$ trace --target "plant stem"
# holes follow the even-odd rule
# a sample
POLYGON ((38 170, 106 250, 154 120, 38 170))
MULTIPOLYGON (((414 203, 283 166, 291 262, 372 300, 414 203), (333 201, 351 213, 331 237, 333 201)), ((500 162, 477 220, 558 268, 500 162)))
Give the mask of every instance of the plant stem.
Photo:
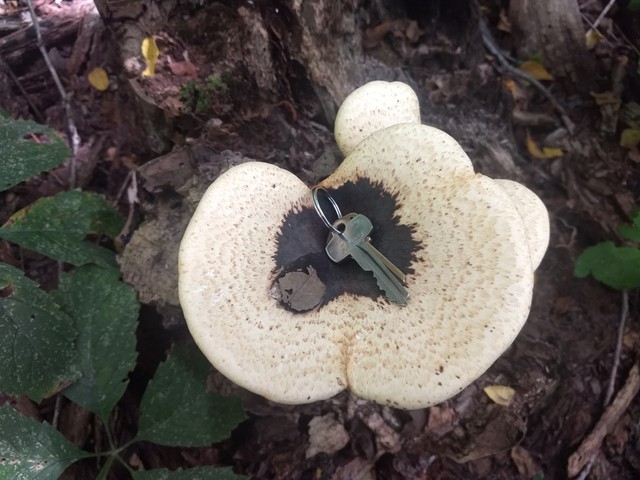
POLYGON ((69 187, 73 190, 76 186, 76 168, 78 149, 80 145, 80 139, 72 114, 70 95, 66 92, 58 74, 50 59, 44 44, 39 25, 39 21, 33 6, 32 0, 26 0, 36 35, 38 47, 50 72, 56 86, 62 98, 67 119, 68 135, 72 153, 70 164, 70 170, 69 187))

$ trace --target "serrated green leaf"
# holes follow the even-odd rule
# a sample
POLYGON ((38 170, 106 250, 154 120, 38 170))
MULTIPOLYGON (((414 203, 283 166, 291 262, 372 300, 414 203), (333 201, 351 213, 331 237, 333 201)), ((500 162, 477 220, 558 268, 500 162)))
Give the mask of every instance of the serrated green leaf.
POLYGON ((20 270, 0 262, 0 353, 0 390, 13 395, 26 395, 37 402, 53 393, 61 383, 76 380, 80 375, 77 353, 74 342, 77 334, 72 321, 45 292, 38 288, 37 284, 24 276, 20 270))
POLYGON ((136 359, 136 340, 135 333, 139 306, 133 288, 119 281, 119 272, 114 269, 105 269, 92 265, 87 265, 62 276, 59 289, 52 293, 61 307, 74 321, 78 334, 77 347, 79 353, 82 376, 80 380, 66 389, 64 393, 68 398, 95 413, 106 423, 112 409, 121 397, 127 385, 127 375, 134 368, 136 359))
POLYGON ((11 118, 4 111, 0 110, 0 159, 2 159, 2 168, 0 168, 0 191, 5 190, 37 174, 62 164, 69 155, 69 150, 58 134, 50 128, 28 120, 15 120, 11 118), (32 135, 36 136, 38 141, 34 138, 28 138, 32 135))
POLYGON ((74 462, 89 455, 69 442, 63 435, 50 425, 46 423, 41 423, 23 416, 7 405, 0 408, 0 473, 0 480, 57 480, 67 467, 74 462))
POLYGON ((625 237, 640 244, 640 209, 639 211, 634 212, 631 225, 624 225, 619 227, 619 233, 625 237))
POLYGON ((159 366, 154 377, 149 383, 140 405, 138 440, 145 440, 164 445, 199 447, 206 446, 226 438, 239 423, 246 418, 237 398, 224 397, 206 392, 206 381, 211 365, 193 343, 185 346, 176 347, 165 362, 159 366))
POLYGON ((611 242, 604 242, 583 250, 576 262, 574 273, 577 277, 584 277, 590 274, 599 281, 611 287, 619 290, 636 288, 640 287, 640 250, 632 247, 617 247, 611 242))
POLYGON ((30 206, 14 214, 8 222, 0 228, 0 237, 52 258, 78 266, 90 263, 111 267, 116 267, 114 253, 84 239, 88 233, 105 234, 112 237, 118 234, 123 225, 123 220, 117 211, 100 195, 75 190, 61 193, 54 196, 40 199, 30 206))
POLYGON ((207 466, 201 466, 183 470, 172 471, 167 469, 155 469, 144 471, 139 471, 132 474, 133 480, 244 480, 250 477, 235 474, 230 468, 218 468, 207 466))

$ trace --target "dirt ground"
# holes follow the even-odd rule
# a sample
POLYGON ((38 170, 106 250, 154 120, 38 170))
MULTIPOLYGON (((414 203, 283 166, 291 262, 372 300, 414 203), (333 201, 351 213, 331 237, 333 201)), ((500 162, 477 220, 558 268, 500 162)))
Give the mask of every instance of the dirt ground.
MULTIPOLYGON (((593 63, 587 92, 579 88, 582 81, 561 76, 542 82, 571 118, 573 133, 541 91, 504 68, 484 46, 478 26, 482 16, 501 51, 517 52, 507 1, 465 2, 338 1, 330 19, 322 1, 309 8, 287 1, 153 2, 140 12, 132 1, 126 14, 86 0, 33 1, 48 30, 47 49, 71 98, 80 137, 78 186, 107 195, 129 220, 118 245, 124 278, 135 286, 144 305, 138 330, 140 361, 116 416, 117 435, 124 442, 135 432, 137 405, 146 384, 173 341, 189 337, 177 302, 175 260, 177 245, 199 195, 226 168, 250 158, 278 164, 312 185, 332 172, 341 159, 332 136, 332 119, 339 103, 353 88, 373 79, 406 81, 416 89, 421 100, 423 122, 447 131, 463 145, 477 170, 493 178, 510 178, 524 183, 541 197, 551 214, 551 242, 536 278, 531 316, 512 347, 478 380, 457 396, 429 409, 408 412, 384 408, 343 393, 327 401, 295 407, 276 405, 240 389, 216 373, 210 379, 215 389, 241 395, 250 417, 224 443, 205 449, 179 449, 143 444, 126 453, 133 465, 146 468, 221 464, 254 478, 293 479, 466 479, 567 478, 567 462, 604 413, 603 399, 611 374, 623 295, 573 273, 576 258, 587 247, 603 240, 621 241, 615 230, 640 204, 640 154, 619 145, 628 105, 640 100, 638 61, 640 14, 625 12, 625 2, 616 2, 601 25, 602 39, 587 54, 593 63), (124 35, 131 27, 155 36, 160 53, 155 76, 140 77, 140 64, 126 63, 132 37, 139 50, 140 37, 124 35), (324 422, 326 432, 347 432, 347 443, 309 455, 309 426, 324 422), (493 403, 482 390, 488 385, 507 385, 517 392, 509 407, 493 403), (111 86, 100 92, 90 85, 86 75, 97 65, 107 70, 111 86), (546 158, 534 145, 561 149, 561 156, 546 158), (125 195, 137 184, 136 203, 125 195)), ((33 118, 66 133, 63 105, 33 40, 24 31, 23 6, 0 1, 0 105, 15 117, 33 118)), ((636 396, 608 428, 602 444, 597 446, 589 479, 640 479, 640 402, 636 396)), ((69 171, 63 167, 12 189, 0 202, 0 222, 39 197, 67 189, 69 171)), ((59 429, 80 447, 91 449, 99 444, 100 425, 90 414, 64 400, 59 429)), ((615 391, 620 391, 637 359, 640 338, 638 293, 631 290, 615 391)), ((47 287, 54 287, 56 264, 34 254, 25 261, 28 275, 47 287)), ((599 0, 582 2, 581 23, 588 29, 609 2, 599 0)), ((97 466, 88 462, 72 467, 67 478, 94 478, 97 466)), ((0 260, 16 264, 16 251, 6 244, 0 247, 0 260)), ((55 398, 35 406, 43 418, 50 419, 55 398)), ((110 478, 126 478, 126 471, 115 469, 110 478)))

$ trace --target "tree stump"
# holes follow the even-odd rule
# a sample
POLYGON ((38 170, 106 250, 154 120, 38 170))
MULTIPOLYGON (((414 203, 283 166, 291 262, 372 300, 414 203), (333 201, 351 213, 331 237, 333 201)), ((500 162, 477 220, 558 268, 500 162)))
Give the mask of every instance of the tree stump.
POLYGON ((530 58, 542 54, 545 67, 557 78, 566 78, 576 85, 579 91, 585 93, 590 90, 590 84, 593 77, 593 63, 586 48, 585 33, 577 0, 541 0, 537 1, 523 0, 511 0, 509 14, 512 24, 512 32, 516 41, 518 55, 524 59, 530 58))

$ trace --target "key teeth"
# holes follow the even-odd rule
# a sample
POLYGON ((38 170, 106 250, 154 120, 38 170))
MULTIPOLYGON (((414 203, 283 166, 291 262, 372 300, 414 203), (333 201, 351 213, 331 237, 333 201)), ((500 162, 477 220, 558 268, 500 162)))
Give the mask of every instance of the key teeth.
POLYGON ((402 306, 406 306, 409 298, 409 294, 403 285, 399 285, 398 288, 399 292, 393 292, 389 292, 389 290, 384 288, 384 282, 381 282, 374 274, 374 277, 379 288, 385 295, 385 297, 394 303, 402 306), (393 294, 398 293, 398 295, 393 294))

